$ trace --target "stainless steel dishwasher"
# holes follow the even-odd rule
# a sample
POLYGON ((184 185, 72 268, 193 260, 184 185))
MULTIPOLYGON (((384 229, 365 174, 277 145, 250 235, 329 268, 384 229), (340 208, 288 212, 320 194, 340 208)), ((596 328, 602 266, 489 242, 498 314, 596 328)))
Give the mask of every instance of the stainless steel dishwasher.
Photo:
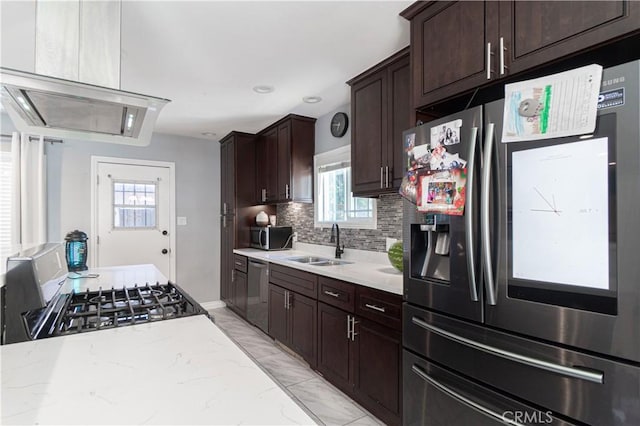
POLYGON ((266 333, 268 332, 268 293, 269 271, 269 264, 264 262, 257 261, 253 259, 249 259, 248 264, 248 289, 247 312, 247 320, 258 327, 266 333))

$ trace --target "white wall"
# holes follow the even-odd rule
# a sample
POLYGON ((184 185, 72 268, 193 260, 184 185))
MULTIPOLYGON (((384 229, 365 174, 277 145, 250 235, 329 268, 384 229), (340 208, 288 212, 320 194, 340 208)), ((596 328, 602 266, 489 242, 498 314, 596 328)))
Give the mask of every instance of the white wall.
MULTIPOLYGON (((220 151, 218 142, 154 133, 149 147, 138 147, 87 141, 65 140, 63 144, 46 145, 48 205, 48 241, 62 241, 67 232, 78 228, 89 234, 91 229, 90 187, 91 155, 175 162, 176 172, 176 216, 187 216, 187 226, 176 226, 177 283, 198 301, 203 303, 219 300, 220 290, 219 281, 220 243, 219 208, 220 198, 220 151)), ((2 133, 9 133, 15 129, 6 114, 1 114, 2 133)))

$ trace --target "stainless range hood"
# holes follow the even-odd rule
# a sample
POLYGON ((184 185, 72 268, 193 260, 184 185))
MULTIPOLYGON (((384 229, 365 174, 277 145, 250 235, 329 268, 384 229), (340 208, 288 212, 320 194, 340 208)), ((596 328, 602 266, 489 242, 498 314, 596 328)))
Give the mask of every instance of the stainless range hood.
POLYGON ((2 103, 18 131, 56 137, 144 146, 148 145, 158 116, 162 108, 170 101, 166 99, 149 96, 83 83, 0 67, 0 82, 2 103))

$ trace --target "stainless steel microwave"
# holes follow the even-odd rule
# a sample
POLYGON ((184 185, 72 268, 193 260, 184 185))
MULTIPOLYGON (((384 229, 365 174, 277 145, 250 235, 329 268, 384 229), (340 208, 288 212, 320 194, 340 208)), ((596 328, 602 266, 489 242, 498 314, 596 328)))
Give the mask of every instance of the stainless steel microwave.
POLYGON ((267 227, 250 227, 251 247, 266 250, 284 250, 292 248, 292 244, 293 234, 292 227, 288 226, 277 227, 269 226, 267 227))

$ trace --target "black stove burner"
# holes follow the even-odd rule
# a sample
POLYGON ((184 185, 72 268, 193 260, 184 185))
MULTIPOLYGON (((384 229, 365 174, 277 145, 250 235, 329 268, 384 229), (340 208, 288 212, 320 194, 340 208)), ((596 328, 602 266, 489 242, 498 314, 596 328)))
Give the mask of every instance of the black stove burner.
POLYGON ((206 313, 196 302, 191 299, 174 284, 169 283, 140 287, 136 286, 128 288, 92 291, 68 295, 68 299, 60 313, 51 334, 60 335, 103 329, 206 313))

